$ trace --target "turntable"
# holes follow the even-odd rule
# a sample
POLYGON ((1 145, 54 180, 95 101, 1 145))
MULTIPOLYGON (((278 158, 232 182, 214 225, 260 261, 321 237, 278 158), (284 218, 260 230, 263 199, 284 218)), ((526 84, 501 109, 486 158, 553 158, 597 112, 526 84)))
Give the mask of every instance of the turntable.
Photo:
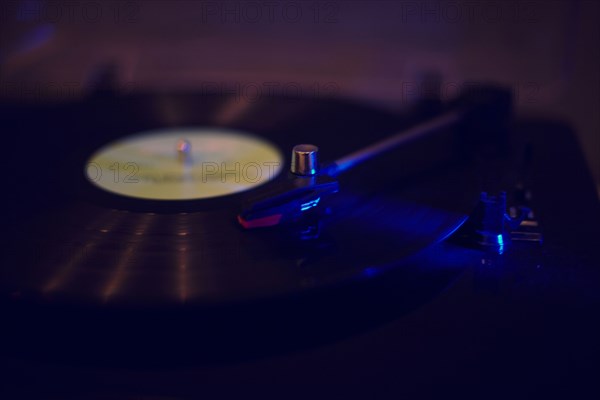
MULTIPOLYGON (((11 370, 25 371, 30 362, 45 372, 35 378, 44 386, 59 385, 66 373, 84 388, 99 384, 104 370, 127 367, 126 393, 149 383, 153 394, 178 381, 177 395, 187 396, 201 385, 209 392, 223 390, 225 375, 243 383, 225 390, 238 394, 266 379, 285 386, 301 376, 306 389, 330 382, 345 383, 345 393, 352 395, 364 377, 376 393, 380 382, 411 382, 408 392, 438 376, 458 382, 474 379, 478 393, 493 385, 505 390, 523 378, 533 384, 564 379, 590 385, 598 354, 598 254, 593 250, 599 236, 599 206, 569 127, 555 121, 513 121, 510 93, 498 87, 479 87, 446 104, 434 103, 400 115, 350 101, 274 97, 255 102, 213 94, 92 96, 84 101, 51 106, 4 106, 0 118, 4 133, 4 237, 0 289, 3 320, 2 353, 11 370), (159 375, 153 368, 197 371, 182 377, 172 370, 159 375), (484 354, 484 370, 472 361, 476 354, 484 354), (95 372, 86 375, 73 365, 83 365, 95 372), (375 367, 363 376, 365 364, 375 367)), ((424 389, 439 394, 440 386, 424 389)))

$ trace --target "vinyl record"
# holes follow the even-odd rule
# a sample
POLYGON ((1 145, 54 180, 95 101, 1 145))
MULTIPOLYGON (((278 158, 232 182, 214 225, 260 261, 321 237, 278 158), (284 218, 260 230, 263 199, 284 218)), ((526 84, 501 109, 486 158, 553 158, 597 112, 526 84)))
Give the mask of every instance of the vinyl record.
MULTIPOLYGON (((401 121, 391 114, 349 103, 277 98, 251 104, 235 98, 196 96, 154 96, 95 100, 46 112, 29 121, 13 115, 7 123, 16 138, 31 138, 20 166, 30 178, 12 190, 19 197, 9 212, 21 221, 20 229, 12 233, 10 261, 4 264, 11 278, 2 280, 3 292, 64 299, 75 302, 158 304, 196 302, 219 302, 285 294, 320 285, 335 284, 392 263, 444 238, 461 223, 470 204, 464 190, 464 175, 436 176, 437 185, 421 173, 419 185, 402 181, 403 162, 393 162, 398 170, 368 166, 341 178, 341 191, 333 201, 333 216, 316 243, 291 244, 271 237, 281 238, 281 233, 244 231, 235 220, 245 200, 271 183, 266 178, 250 187, 226 183, 226 188, 210 189, 212 183, 199 180, 188 186, 199 188, 198 193, 177 194, 177 183, 159 191, 160 195, 121 193, 108 186, 114 179, 122 188, 159 187, 165 183, 147 180, 127 183, 128 177, 109 170, 111 164, 121 162, 121 173, 127 173, 127 160, 143 168, 161 158, 175 157, 175 146, 160 140, 175 141, 210 131, 209 141, 196 143, 202 162, 218 165, 221 159, 251 162, 272 161, 271 180, 285 179, 292 144, 313 142, 321 148, 321 158, 332 159, 400 129, 401 121), (122 145, 123 138, 146 143, 135 153, 96 155, 107 147, 122 145), (104 188, 90 176, 89 166, 92 162, 104 175, 104 188), (35 143, 42 131, 49 146, 35 143), (452 209, 451 198, 463 207, 452 209), (232 151, 206 158, 209 153, 232 151), (165 151, 152 153, 152 146, 165 151), (250 145, 256 154, 246 154, 250 145), (421 188, 431 186, 428 194, 421 188)), ((164 170, 164 164, 152 167, 164 170)))
MULTIPOLYGON (((404 261, 443 240, 463 223, 476 198, 477 186, 467 166, 452 162, 448 149, 453 145, 452 134, 438 136, 429 146, 426 154, 412 147, 401 149, 340 176, 340 191, 327 200, 327 215, 318 237, 304 241, 282 228, 243 230, 236 218, 245 203, 287 178, 292 145, 309 142, 319 146, 321 160, 332 160, 400 130, 411 122, 394 114, 352 102, 289 98, 268 98, 252 103, 224 96, 171 95, 140 95, 123 97, 101 97, 62 106, 16 108, 2 114, 2 123, 10 133, 6 170, 19 169, 19 175, 7 174, 8 206, 2 210, 9 227, 0 282, 0 294, 12 311, 16 305, 46 306, 90 312, 116 310, 122 323, 124 309, 151 313, 144 321, 160 323, 157 310, 170 310, 170 317, 185 310, 264 301, 279 301, 370 280, 402 266, 404 261), (204 181, 197 162, 220 166, 222 160, 246 163, 276 162, 271 177, 234 184, 204 181), (133 183, 126 189, 118 184, 128 176, 114 174, 132 172, 133 183), (190 147, 192 173, 180 158, 190 147), (104 174, 103 182, 98 182, 97 168, 104 174), (168 180, 163 173, 166 169, 174 173, 168 180)), ((72 314, 57 319, 72 327, 72 314)))

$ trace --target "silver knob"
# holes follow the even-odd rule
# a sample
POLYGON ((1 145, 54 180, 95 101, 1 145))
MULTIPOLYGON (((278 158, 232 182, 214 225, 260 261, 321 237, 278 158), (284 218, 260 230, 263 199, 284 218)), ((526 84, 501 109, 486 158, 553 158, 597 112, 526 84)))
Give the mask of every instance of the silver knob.
POLYGON ((302 144, 294 146, 292 151, 291 168, 291 172, 297 175, 308 176, 316 175, 318 171, 318 147, 311 144, 302 144))

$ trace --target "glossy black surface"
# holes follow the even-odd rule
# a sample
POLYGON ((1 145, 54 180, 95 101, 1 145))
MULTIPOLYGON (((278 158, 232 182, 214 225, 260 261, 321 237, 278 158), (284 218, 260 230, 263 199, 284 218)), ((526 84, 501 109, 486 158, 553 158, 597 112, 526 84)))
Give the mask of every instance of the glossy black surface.
MULTIPOLYGON (((477 192, 475 178, 464 176, 465 167, 454 167, 433 177, 425 177, 418 183, 402 183, 395 171, 365 167, 341 180, 342 190, 329 205, 332 211, 320 238, 309 243, 282 238, 281 231, 246 232, 237 225, 236 218, 248 196, 269 189, 269 185, 249 192, 216 199, 180 202, 135 200, 103 192, 82 178, 86 158, 95 148, 119 135, 137 132, 159 118, 153 128, 172 126, 215 125, 231 105, 227 99, 196 96, 148 96, 136 98, 118 98, 113 101, 96 99, 52 112, 47 118, 36 118, 23 126, 20 118, 8 121, 7 125, 26 134, 35 134, 47 126, 52 136, 50 149, 33 141, 30 156, 45 155, 49 168, 39 167, 39 161, 24 165, 24 176, 32 176, 18 196, 32 199, 33 204, 17 202, 6 210, 17 219, 10 229, 10 250, 5 256, 1 287, 5 297, 19 297, 20 301, 107 306, 167 307, 188 304, 215 304, 285 295, 359 278, 366 268, 382 268, 444 238, 462 223, 477 192), (420 190, 442 179, 455 180, 453 185, 437 184, 435 192, 420 190), (451 197, 464 200, 458 209, 440 199, 451 197), (80 114, 73 125, 67 117, 74 110, 80 114), (65 153, 67 157, 60 161, 55 157, 65 153), (169 119, 169 110, 179 117, 169 119), (99 108, 101 123, 96 123, 99 108)), ((401 126, 401 121, 395 116, 357 105, 331 102, 318 103, 296 99, 267 99, 266 104, 246 104, 250 108, 226 125, 244 129, 272 140, 285 153, 289 153, 289 143, 318 141, 325 155, 336 157, 401 126), (275 128, 267 126, 261 112, 268 108, 272 120, 282 120, 275 128), (328 123, 318 114, 329 109, 328 123), (346 133, 344 138, 335 138, 336 129, 346 133)))

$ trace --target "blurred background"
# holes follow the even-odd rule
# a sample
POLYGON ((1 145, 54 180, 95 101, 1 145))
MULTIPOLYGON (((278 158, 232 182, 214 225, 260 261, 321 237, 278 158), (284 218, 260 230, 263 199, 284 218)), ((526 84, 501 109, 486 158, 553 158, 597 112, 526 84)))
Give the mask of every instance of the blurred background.
POLYGON ((518 114, 545 116, 568 121, 575 129, 600 192, 600 1, 579 1, 278 1, 100 0, 91 1, 5 0, 0 3, 0 98, 13 102, 44 102, 77 101, 110 77, 116 91, 121 93, 186 91, 231 93, 250 100, 272 94, 352 98, 394 110, 401 110, 426 94, 425 77, 437 76, 441 81, 441 97, 450 98, 467 85, 489 82, 502 83, 514 91, 518 114))

